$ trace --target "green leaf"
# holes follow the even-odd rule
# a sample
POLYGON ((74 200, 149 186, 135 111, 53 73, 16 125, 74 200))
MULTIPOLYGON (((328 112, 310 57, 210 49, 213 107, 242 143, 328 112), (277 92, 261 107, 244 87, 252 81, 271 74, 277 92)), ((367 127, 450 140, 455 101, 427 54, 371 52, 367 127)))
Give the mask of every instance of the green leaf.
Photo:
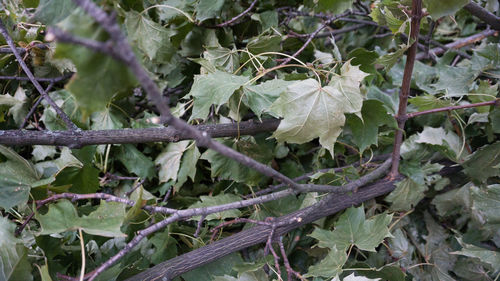
POLYGON ((475 218, 483 225, 490 229, 493 229, 494 232, 498 231, 500 224, 500 214, 497 212, 500 207, 500 187, 499 183, 494 185, 490 185, 484 188, 480 188, 473 186, 470 191, 471 191, 472 205, 472 212, 475 218))
POLYGON ((492 144, 484 146, 478 149, 475 153, 471 155, 463 165, 465 174, 467 174, 471 178, 480 182, 484 182, 490 177, 500 176, 500 141, 492 144))
POLYGON ((181 162, 181 159, 186 149, 190 143, 190 141, 183 141, 175 143, 169 143, 162 153, 155 159, 155 164, 160 166, 159 176, 160 182, 166 182, 170 180, 176 181, 181 162))
POLYGON ((440 17, 453 15, 464 6, 469 3, 469 0, 443 0, 439 1, 429 0, 424 0, 424 5, 431 16, 435 20, 439 19, 440 17))
POLYGON ((208 116, 211 105, 221 105, 227 103, 234 92, 246 83, 250 79, 247 77, 234 75, 219 71, 215 71, 217 72, 205 75, 197 75, 195 76, 193 85, 189 94, 194 98, 194 106, 190 120, 199 118, 204 119, 208 116))
MULTIPOLYGON (((233 194, 220 194, 215 196, 200 196, 200 201, 202 202, 197 202, 189 207, 192 208, 199 208, 215 206, 223 204, 231 203, 237 201, 241 201, 240 197, 233 194)), ((227 218, 232 218, 239 217, 242 213, 237 209, 232 209, 234 210, 229 210, 221 212, 208 215, 205 219, 208 221, 213 220, 223 220, 227 218)), ((195 220, 199 220, 200 216, 191 218, 195 220)))
POLYGON ((353 5, 354 0, 320 0, 318 1, 317 2, 317 6, 315 10, 319 11, 320 12, 327 12, 333 14, 338 14, 342 13, 347 10, 352 8, 352 3, 353 5))
POLYGON ((49 205, 49 209, 47 213, 43 215, 36 211, 35 217, 41 225, 41 231, 38 235, 46 235, 81 229, 89 234, 110 237, 122 237, 127 236, 121 232, 120 228, 125 218, 125 205, 118 202, 107 202, 102 200, 98 208, 87 216, 79 216, 76 209, 70 201, 66 200, 62 200, 54 204, 49 205))
POLYGON ((16 225, 4 217, 0 217, 0 280, 24 280, 28 281, 33 280, 33 276, 31 274, 31 265, 27 258, 28 249, 23 245, 23 241, 14 236, 16 225))
MULTIPOLYGON (((468 99, 473 103, 477 103, 482 102, 495 100, 496 97, 498 93, 498 88, 499 84, 491 85, 490 84, 487 80, 480 80, 478 85, 476 89, 475 89, 468 95, 468 99)), ((476 110, 480 113, 486 113, 490 111, 490 107, 486 106, 482 106, 484 107, 476 107, 476 110)))
POLYGON ((273 79, 257 85, 244 86, 243 89, 244 96, 243 101, 256 115, 260 120, 262 113, 267 112, 271 105, 279 98, 280 94, 284 92, 289 85, 293 84, 293 82, 279 79, 273 79))
POLYGON ((65 19, 73 11, 78 7, 74 2, 70 1, 62 0, 40 0, 34 15, 33 18, 35 21, 39 21, 46 25, 53 25, 65 19))
POLYGON ((361 153, 367 148, 373 144, 378 145, 378 137, 379 127, 383 125, 391 125, 396 126, 395 120, 387 111, 382 102, 375 100, 368 100, 363 103, 363 106, 361 112, 363 119, 353 115, 348 117, 347 122, 347 126, 351 129, 353 136, 353 141, 357 146, 361 153))
MULTIPOLYGON (((116 61, 112 58, 84 47, 71 44, 66 44, 58 43, 54 54, 54 58, 69 58, 76 65, 77 71, 65 88, 70 91, 75 98, 77 104, 87 116, 94 112, 104 110, 110 101, 120 93, 127 91, 131 94, 130 90, 136 83, 135 77, 131 74, 125 65, 116 61)), ((74 35, 100 41, 105 39, 107 35, 90 17, 86 15, 80 10, 77 10, 68 17, 57 25, 62 29, 74 35)))
POLYGON ((410 178, 406 178, 396 184, 396 189, 386 196, 385 201, 392 202, 391 209, 397 211, 404 211, 409 210, 418 204, 425 196, 424 192, 428 190, 428 187, 424 184, 418 184, 410 178))
POLYGON ((500 252, 488 250, 484 248, 479 247, 463 242, 462 238, 458 237, 457 236, 457 240, 463 248, 459 251, 452 252, 452 254, 463 255, 468 257, 477 258, 481 261, 489 265, 496 271, 500 271, 500 252))
POLYGON ((228 73, 233 73, 239 66, 239 57, 238 52, 235 48, 233 50, 219 46, 215 46, 211 47, 207 47, 205 52, 203 53, 203 57, 211 64, 228 73))
POLYGON ((195 9, 196 13, 196 18, 198 21, 202 21, 219 16, 223 7, 225 0, 199 0, 198 4, 197 4, 195 9))
MULTIPOLYGON (((212 150, 208 150, 202 154, 201 159, 208 160, 211 165, 211 177, 214 178, 218 177, 222 179, 226 179, 244 183, 251 186, 256 185, 261 182, 264 177, 258 172, 231 159, 212 150)), ((222 142, 227 146, 229 146, 237 151, 250 157, 264 164, 269 164, 272 159, 272 149, 265 143, 258 143, 252 138, 243 138, 235 142, 227 141, 222 142)))
POLYGON ((62 169, 57 173, 56 178, 53 185, 71 185, 70 192, 78 193, 83 194, 89 193, 93 193, 97 191, 99 187, 99 173, 100 171, 91 164, 84 164, 81 166, 67 166, 62 169))
POLYGON ((179 170, 176 184, 174 186, 176 191, 186 182, 188 177, 193 181, 194 181, 196 174, 196 166, 197 162, 201 155, 196 145, 192 145, 185 151, 182 157, 181 162, 180 168, 179 170))
POLYGON ((453 160, 458 160, 462 158, 464 153, 462 143, 460 139, 454 132, 448 131, 442 128, 434 128, 425 126, 423 131, 417 135, 415 142, 420 143, 424 143, 440 147, 443 154, 453 160))
POLYGON ((392 221, 392 215, 382 214, 374 216, 366 221, 363 205, 357 208, 353 207, 346 210, 340 217, 336 223, 334 231, 327 231, 316 228, 310 236, 318 240, 318 246, 331 248, 334 246, 340 250, 346 250, 352 244, 363 250, 375 252, 375 248, 387 237, 392 237, 387 226, 392 221))
POLYGON ((328 86, 322 87, 315 79, 309 79, 298 82, 288 87, 286 92, 282 94, 272 105, 271 110, 279 116, 284 117, 278 128, 273 135, 278 141, 286 141, 292 143, 304 143, 318 137, 321 145, 330 151, 331 155, 334 155, 333 148, 337 138, 340 134, 345 121, 344 113, 355 113, 359 115, 362 107, 363 97, 360 91, 360 83, 367 74, 359 70, 359 66, 353 66, 348 62, 343 65, 340 76, 334 76, 328 86))
POLYGON ((53 281, 53 280, 50 275, 47 264, 45 264, 38 268, 39 270, 40 276, 42 281, 53 281))
POLYGON ((394 52, 389 53, 379 57, 374 61, 376 62, 374 63, 383 65, 386 71, 392 68, 404 54, 406 50, 411 46, 407 44, 401 44, 398 49, 394 52))
POLYGON ((0 95, 0 106, 4 106, 9 107, 8 114, 12 116, 16 125, 21 125, 29 110, 29 100, 26 95, 25 91, 22 87, 18 87, 13 97, 8 94, 0 95))
POLYGON ((125 144, 120 146, 119 152, 115 157, 126 167, 128 171, 135 174, 143 179, 152 179, 155 175, 155 166, 153 162, 150 158, 146 156, 133 145, 131 144, 125 144))
POLYGON ((16 205, 23 204, 27 202, 30 190, 40 178, 40 176, 35 169, 32 164, 11 149, 4 146, 0 146, 0 153, 7 158, 7 161, 0 163, 0 207, 8 210, 16 205))
POLYGON ((281 36, 273 35, 275 36, 260 36, 254 39, 247 44, 247 47, 250 52, 256 55, 266 52, 278 52, 282 49, 280 45, 282 40, 281 36))
POLYGON ((307 274, 303 275, 306 277, 322 277, 331 278, 336 276, 342 273, 342 268, 347 260, 347 256, 345 250, 339 250, 333 245, 327 256, 317 264, 309 267, 307 274))
POLYGON ((176 51, 169 39, 174 35, 173 29, 168 29, 146 17, 147 13, 139 13, 133 10, 125 14, 125 24, 129 38, 149 59, 164 63, 168 62, 175 53, 176 51))
POLYGON ((440 216, 448 216, 458 214, 469 211, 472 205, 470 193, 471 182, 463 186, 458 189, 451 190, 445 193, 435 196, 433 200, 432 199, 432 204, 436 206, 437 212, 440 216))
POLYGON ((56 148, 55 146, 35 145, 33 146, 33 150, 32 152, 33 158, 36 162, 41 161, 48 157, 51 158, 56 154, 56 148))

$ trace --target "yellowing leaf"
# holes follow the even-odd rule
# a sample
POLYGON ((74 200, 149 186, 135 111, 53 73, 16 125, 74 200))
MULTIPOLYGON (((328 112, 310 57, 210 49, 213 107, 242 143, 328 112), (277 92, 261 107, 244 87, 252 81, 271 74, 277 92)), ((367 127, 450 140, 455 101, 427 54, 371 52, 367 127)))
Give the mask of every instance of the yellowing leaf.
POLYGON ((334 77, 328 86, 322 87, 315 79, 309 79, 298 82, 288 87, 286 91, 275 101, 271 107, 271 111, 284 118, 273 135, 278 141, 284 141, 301 144, 318 137, 321 145, 329 150, 333 156, 333 148, 337 138, 340 134, 345 121, 345 113, 354 113, 361 117, 360 113, 363 101, 363 96, 360 91, 360 82, 368 75, 361 71, 358 66, 353 66, 348 62, 341 68, 341 75, 334 77))

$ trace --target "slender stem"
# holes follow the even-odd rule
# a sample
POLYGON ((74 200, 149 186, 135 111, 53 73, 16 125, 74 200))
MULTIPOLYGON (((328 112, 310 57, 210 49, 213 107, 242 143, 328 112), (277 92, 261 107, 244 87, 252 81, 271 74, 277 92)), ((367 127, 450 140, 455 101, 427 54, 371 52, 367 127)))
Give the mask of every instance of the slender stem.
POLYGON ((44 90, 40 84, 36 79, 29 68, 24 61, 17 49, 2 20, 0 20, 0 32, 3 36, 11 49, 17 60, 19 64, 35 87, 43 98, 47 100, 47 101, 54 109, 59 116, 65 123, 68 129, 75 131, 78 131, 79 129, 70 119, 59 106, 58 107, 50 97, 44 90))
MULTIPOLYGON (((43 98, 40 97, 34 104, 26 116, 19 128, 22 129, 25 127, 30 117, 32 116, 43 99, 43 98)), ((54 82, 51 82, 47 88, 46 87, 45 92, 49 92, 54 85, 54 82)))
POLYGON ((404 127, 407 117, 406 115, 408 96, 409 98, 412 75, 417 49, 417 41, 420 29, 420 21, 422 17, 422 0, 413 0, 412 3, 411 28, 410 37, 414 42, 407 53, 407 57, 400 94, 399 107, 396 117, 398 124, 398 129, 395 133, 395 137, 392 158, 392 167, 389 176, 390 179, 396 179, 399 175, 399 170, 400 152, 403 136, 404 127))
POLYGON ((221 27, 230 26, 232 25, 238 20, 247 14, 253 9, 257 2, 257 0, 254 0, 248 8, 238 15, 231 19, 223 23, 215 25, 217 26, 215 27, 221 27))
POLYGON ((498 106, 499 104, 499 99, 495 99, 495 100, 477 103, 462 105, 445 107, 432 109, 418 112, 415 112, 407 114, 407 118, 412 118, 423 115, 441 112, 443 112, 461 109, 478 107, 485 106, 489 106, 494 105, 498 106))

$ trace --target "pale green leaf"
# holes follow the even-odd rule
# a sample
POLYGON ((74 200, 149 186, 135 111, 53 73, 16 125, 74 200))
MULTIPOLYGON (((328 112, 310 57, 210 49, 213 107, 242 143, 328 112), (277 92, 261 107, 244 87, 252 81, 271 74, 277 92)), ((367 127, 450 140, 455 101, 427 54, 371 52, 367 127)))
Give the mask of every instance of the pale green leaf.
POLYGON ((30 190, 33 186, 40 178, 40 176, 32 164, 8 147, 0 146, 0 153, 7 158, 7 161, 0 163, 0 207, 7 210, 17 205, 27 202, 30 190))
POLYGON ((184 153, 182 157, 179 171, 177 176, 177 181, 174 186, 178 190, 187 180, 189 176, 193 182, 196 175, 196 163, 200 157, 200 153, 196 145, 191 145, 184 153))
POLYGON ((64 19, 73 11, 78 7, 74 2, 70 1, 62 0, 40 0, 34 15, 33 19, 47 25, 51 25, 55 24, 64 19))
POLYGON ((424 192, 428 190, 428 187, 424 184, 418 184, 410 178, 406 178, 396 184, 396 189, 386 196, 385 200, 392 203, 391 208, 393 210, 400 211, 404 211, 409 210, 418 204, 425 196, 424 192))
POLYGON ((227 103, 234 92, 246 83, 250 79, 245 76, 239 76, 219 71, 215 71, 217 72, 205 75, 197 75, 195 76, 193 85, 189 94, 194 98, 194 106, 190 120, 198 118, 204 119, 208 116, 211 105, 221 105, 227 103))
POLYGON ((485 181, 490 177, 500 176, 500 167, 497 165, 500 164, 500 141, 489 145, 486 145, 475 151, 475 153, 471 155, 463 165, 465 174, 474 179, 481 182, 485 181))
MULTIPOLYGON (((215 196, 200 196, 200 201, 190 206, 190 208, 199 208, 215 206, 234 202, 242 200, 241 198, 233 194, 220 194, 215 196)), ((227 218, 232 218, 239 217, 242 213, 237 209, 234 209, 221 212, 208 215, 205 219, 208 221, 213 220, 223 220, 227 218)), ((193 217, 194 220, 199 220, 201 216, 196 216, 198 217, 193 217)))
POLYGON ((348 62, 343 65, 340 76, 335 76, 328 86, 322 87, 315 79, 308 79, 293 84, 288 87, 286 92, 282 94, 272 105, 271 110, 279 116, 284 117, 278 128, 273 135, 278 141, 286 141, 292 143, 304 143, 318 137, 321 145, 329 150, 333 156, 333 148, 337 138, 340 134, 345 121, 344 113, 354 113, 360 115, 363 100, 363 96, 360 91, 360 83, 367 74, 359 70, 359 66, 353 66, 348 62))
MULTIPOLYGON (((357 276, 353 273, 351 273, 351 274, 343 278, 342 281, 377 281, 381 279, 379 278, 373 279, 362 276, 357 276)), ((335 278, 334 280, 331 281, 335 281, 335 278)))
POLYGON ((177 181, 178 172, 180 167, 182 155, 183 155, 190 142, 191 141, 183 141, 175 143, 169 143, 162 153, 161 152, 155 160, 155 164, 160 166, 159 176, 160 182, 166 182, 170 180, 177 181))
POLYGON ((32 152, 33 158, 36 162, 41 161, 48 157, 50 158, 54 156, 56 153, 56 147, 54 146, 39 145, 35 145, 33 146, 33 150, 32 152))
POLYGON ((257 85, 244 86, 243 89, 244 96, 243 101, 257 116, 259 118, 261 117, 262 113, 267 112, 270 107, 275 100, 279 98, 280 94, 284 92, 289 85, 293 84, 293 82, 279 79, 273 79, 257 85))
POLYGON ((498 211, 500 208, 500 184, 495 184, 482 188, 480 188, 475 186, 471 187, 472 211, 473 215, 481 224, 494 231, 498 231, 500 224, 500 214, 498 211))
POLYGON ((471 183, 470 183, 463 186, 458 189, 454 189, 449 191, 445 193, 436 195, 432 201, 432 204, 436 206, 437 212, 440 216, 448 216, 452 215, 459 214, 465 211, 469 211, 472 205, 470 194, 471 183))
POLYGON ((15 237, 15 231, 16 225, 4 217, 0 217, 0 280, 24 280, 28 281, 33 280, 33 276, 31 274, 31 265, 27 258, 28 249, 23 245, 22 240, 15 237))
POLYGON ((49 205, 49 209, 47 213, 43 215, 38 212, 35 215, 35 217, 41 225, 41 231, 38 235, 45 235, 80 229, 90 234, 108 237, 121 237, 126 235, 121 232, 120 228, 125 218, 125 205, 118 202, 107 202, 102 200, 98 208, 87 216, 80 217, 72 203, 67 200, 62 200, 54 204, 49 205))
POLYGON ((500 271, 500 252, 488 250, 484 248, 479 247, 463 242, 462 238, 456 237, 457 240, 463 248, 459 251, 452 252, 452 254, 462 255, 473 258, 477 258, 481 261, 489 265, 496 271, 500 271))
POLYGON ((334 231, 328 231, 316 228, 310 236, 317 239, 319 241, 318 246, 331 248, 334 246, 340 250, 346 250, 351 244, 357 246, 359 249, 374 252, 376 247, 387 237, 391 237, 388 229, 388 225, 392 219, 392 215, 383 214, 377 215, 367 220, 366 220, 363 206, 357 207, 359 208, 352 207, 346 210, 340 217, 336 223, 334 231))
POLYGON ((425 126, 423 132, 419 133, 414 142, 420 143, 424 143, 441 147, 444 154, 454 160, 457 160, 463 158, 464 151, 462 145, 462 143, 460 139, 454 132, 448 131, 440 127, 438 128, 434 128, 425 126))
POLYGON ((233 50, 219 46, 214 46, 212 47, 207 47, 205 52, 203 53, 203 57, 211 64, 226 72, 231 73, 235 71, 239 66, 239 57, 238 52, 235 48, 233 50))
POLYGON ((345 250, 339 250, 333 245, 327 256, 317 264, 309 267, 307 274, 303 275, 306 277, 325 277, 330 278, 334 277, 342 272, 342 268, 347 260, 347 256, 345 250))
POLYGON ((196 13, 196 19, 199 21, 204 21, 204 20, 216 17, 220 14, 225 1, 226 0, 199 0, 198 4, 197 4, 195 9, 196 13))

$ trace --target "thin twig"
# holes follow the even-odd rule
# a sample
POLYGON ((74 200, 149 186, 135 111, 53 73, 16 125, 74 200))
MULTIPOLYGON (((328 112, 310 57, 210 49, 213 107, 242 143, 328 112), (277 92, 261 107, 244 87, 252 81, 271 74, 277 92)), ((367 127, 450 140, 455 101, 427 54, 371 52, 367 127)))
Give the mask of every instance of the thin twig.
POLYGON ((235 22, 250 12, 254 7, 257 2, 257 0, 254 0, 248 8, 238 15, 227 21, 223 23, 217 24, 216 27, 224 27, 233 25, 235 22))
POLYGON ((306 41, 299 50, 298 50, 292 55, 284 60, 283 61, 280 65, 284 65, 288 63, 294 58, 302 52, 311 42, 318 34, 318 33, 331 23, 336 20, 349 14, 351 12, 343 12, 345 13, 339 15, 330 17, 321 24, 315 31, 311 33, 306 41))
MULTIPOLYGON (((69 79, 73 74, 74 73, 70 73, 62 76, 50 78, 37 77, 33 78, 37 81, 42 82, 48 82, 55 83, 69 79)), ((0 80, 8 80, 27 81, 31 81, 29 77, 19 76, 0 76, 0 80)))
POLYGON ((423 115, 441 112, 445 112, 455 110, 461 109, 478 107, 485 106, 499 105, 499 99, 495 99, 495 100, 477 103, 462 105, 445 107, 432 109, 423 111, 415 112, 407 114, 407 118, 412 118, 423 115))
POLYGON ((29 68, 24 61, 18 51, 2 20, 0 20, 0 32, 3 36, 11 49, 17 60, 19 64, 23 70, 40 94, 54 109, 58 115, 65 123, 68 129, 75 131, 79 131, 79 129, 70 119, 64 112, 50 97, 44 90, 40 84, 36 79, 29 68))
MULTIPOLYGON (((33 105, 20 126, 19 129, 23 129, 26 125, 29 120, 30 117, 32 116, 43 99, 43 97, 40 97, 33 105)), ((54 85, 54 82, 51 82, 47 87, 44 91, 48 93, 54 85)))
POLYGON ((412 5, 411 26, 410 39, 415 41, 409 49, 405 66, 400 94, 399 107, 396 117, 398 124, 398 129, 395 133, 394 144, 392 158, 392 167, 389 176, 390 179, 396 179, 399 175, 400 152, 403 136, 404 127, 407 117, 406 111, 408 98, 410 93, 410 89, 413 69, 415 61, 415 57, 417 52, 417 39, 419 35, 420 27, 420 21, 422 17, 422 0, 413 0, 412 5))

